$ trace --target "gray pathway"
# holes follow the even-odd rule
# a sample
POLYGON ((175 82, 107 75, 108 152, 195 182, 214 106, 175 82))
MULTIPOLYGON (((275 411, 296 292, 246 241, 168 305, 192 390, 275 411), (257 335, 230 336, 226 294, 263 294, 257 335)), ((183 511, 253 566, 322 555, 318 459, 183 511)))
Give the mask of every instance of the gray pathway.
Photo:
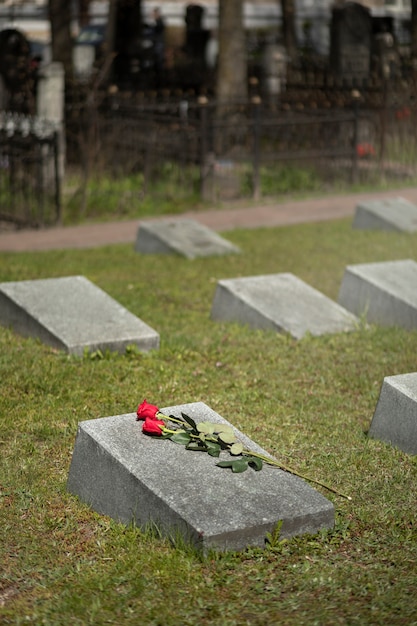
MULTIPOLYGON (((261 204, 257 206, 242 208, 228 208, 199 211, 190 211, 173 218, 187 217, 198 221, 212 229, 220 232, 240 228, 252 228, 284 225, 353 217, 358 203, 364 200, 399 197, 405 198, 417 205, 417 188, 407 188, 381 192, 372 192, 334 196, 273 204, 261 204)), ((66 227, 56 227, 38 230, 0 231, 0 252, 16 252, 71 248, 87 248, 120 243, 134 243, 140 220, 131 220, 66 227)), ((159 219, 166 219, 166 215, 159 219)))

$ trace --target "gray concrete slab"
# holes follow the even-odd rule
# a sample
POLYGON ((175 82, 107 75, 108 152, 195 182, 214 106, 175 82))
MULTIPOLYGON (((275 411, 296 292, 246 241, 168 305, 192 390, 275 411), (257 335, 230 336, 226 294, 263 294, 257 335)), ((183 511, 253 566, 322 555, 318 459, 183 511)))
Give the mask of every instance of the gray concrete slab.
POLYGON ((356 208, 354 219, 352 225, 354 229, 373 230, 379 230, 398 231, 413 232, 417 231, 417 206, 409 201, 401 197, 391 198, 365 201, 358 204, 356 208))
POLYGON ((106 350, 123 352, 128 345, 136 345, 142 352, 159 348, 159 334, 102 290, 83 276, 71 276, 67 277, 0 283, 0 323, 4 326, 11 327, 23 336, 38 338, 44 343, 72 354, 81 356, 85 351, 106 350))
MULTIPOLYGON (((197 547, 206 550, 240 550, 250 546, 264 547, 266 534, 274 529, 277 523, 282 520, 282 538, 316 532, 322 528, 332 528, 334 521, 334 505, 303 480, 285 471, 266 465, 259 472, 249 469, 240 475, 215 465, 220 460, 205 453, 188 451, 182 445, 142 434, 142 422, 136 422, 136 413, 80 422, 78 429, 67 484, 68 490, 100 513, 127 524, 133 522, 143 528, 152 521, 168 536, 174 536, 178 533, 197 547)), ((180 416, 183 411, 196 421, 228 422, 203 402, 161 408, 163 414, 180 416)), ((263 449, 235 428, 235 433, 248 449, 267 454, 263 449)))
POLYGON ((417 263, 410 259, 402 260, 354 265, 346 267, 340 288, 338 300, 341 305, 356 315, 365 317, 368 322, 388 326, 397 326, 411 330, 417 327, 417 263))
POLYGON ((369 436, 392 444, 405 452, 413 455, 417 455, 417 372, 407 374, 385 377, 381 389, 379 398, 369 431, 369 436))
POLYGON ((211 319, 219 321, 233 321, 263 330, 271 329, 280 332, 287 332, 297 339, 302 338, 307 332, 315 336, 353 330, 356 326, 358 319, 339 305, 291 273, 265 275, 223 280, 218 281, 211 309, 211 319))
POLYGON ((240 249, 209 228, 191 219, 162 219, 152 221, 142 222, 139 227, 134 250, 139 253, 150 254, 177 254, 190 259, 235 253, 239 253, 240 249))

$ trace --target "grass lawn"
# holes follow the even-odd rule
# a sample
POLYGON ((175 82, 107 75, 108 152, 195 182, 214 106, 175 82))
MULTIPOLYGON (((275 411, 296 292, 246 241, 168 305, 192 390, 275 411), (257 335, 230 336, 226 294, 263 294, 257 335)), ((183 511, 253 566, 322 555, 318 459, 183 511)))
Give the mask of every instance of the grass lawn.
POLYGON ((361 324, 358 331, 296 341, 287 336, 209 321, 209 315, 217 279, 289 271, 336 300, 346 264, 410 258, 417 259, 417 234, 352 231, 350 219, 270 229, 238 230, 226 234, 228 239, 243 249, 242 255, 191 260, 167 256, 140 256, 129 246, 0 255, 0 282, 83 274, 160 333, 161 349, 150 353, 98 354, 74 358, 0 327, 0 624, 75 625, 94 624, 172 626, 212 624, 218 626, 328 624, 417 625, 417 458, 366 436, 384 376, 417 371, 417 332, 361 324), (200 555, 188 547, 160 538, 155 531, 123 526, 93 512, 65 490, 78 421, 132 412, 144 398, 160 407, 202 400, 285 463, 352 496, 350 501, 317 487, 336 507, 336 524, 332 530, 238 553, 200 555))

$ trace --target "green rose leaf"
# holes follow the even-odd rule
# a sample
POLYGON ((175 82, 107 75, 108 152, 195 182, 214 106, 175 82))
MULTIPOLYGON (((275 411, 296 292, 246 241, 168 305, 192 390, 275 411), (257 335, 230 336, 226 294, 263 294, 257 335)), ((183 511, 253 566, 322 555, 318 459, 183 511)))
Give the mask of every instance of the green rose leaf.
POLYGON ((235 473, 242 473, 248 469, 248 463, 246 459, 244 458, 239 458, 241 459, 237 459, 232 462, 232 471, 235 473))
POLYGON ((232 432, 221 432, 218 434, 218 438, 222 441, 227 444, 230 444, 235 443, 236 439, 234 433, 232 432))
POLYGON ((178 443, 176 444, 186 445, 190 442, 191 438, 190 434, 189 434, 184 431, 177 431, 177 432, 173 434, 170 438, 172 442, 178 443))
POLYGON ((220 461, 220 462, 215 465, 222 468, 231 468, 233 464, 233 461, 220 461))
POLYGON ((205 443, 207 447, 207 452, 210 456, 217 457, 220 455, 221 447, 218 443, 213 442, 209 441, 205 441, 205 443))
POLYGON ((235 455, 235 456, 238 455, 242 454, 244 448, 242 443, 240 442, 235 442, 230 448, 230 454, 235 455))
POLYGON ((186 449, 189 450, 194 451, 198 451, 207 452, 207 448, 204 444, 194 441, 189 441, 191 442, 186 445, 186 449))
POLYGON ((214 428, 215 424, 208 422, 201 422, 196 425, 197 432, 203 433, 207 435, 213 434, 215 432, 214 428))
POLYGON ((260 471, 263 466, 263 460, 257 457, 251 456, 252 457, 247 457, 247 459, 249 466, 253 468, 256 471, 260 471))
POLYGON ((226 468, 231 468, 233 473, 242 473, 248 469, 248 462, 245 458, 241 458, 231 461, 221 461, 215 465, 219 467, 226 468))
POLYGON ((213 424, 214 428, 214 431, 212 432, 221 433, 234 433, 234 431, 233 427, 227 424, 213 424))
POLYGON ((181 412, 182 418, 192 427, 194 431, 197 431, 197 427, 195 422, 192 418, 185 414, 186 413, 181 412))

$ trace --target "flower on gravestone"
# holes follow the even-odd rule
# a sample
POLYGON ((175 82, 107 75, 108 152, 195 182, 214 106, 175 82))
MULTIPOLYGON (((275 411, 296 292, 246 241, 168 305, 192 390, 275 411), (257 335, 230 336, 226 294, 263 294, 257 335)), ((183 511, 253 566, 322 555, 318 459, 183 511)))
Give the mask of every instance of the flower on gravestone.
POLYGON ((163 429, 165 426, 165 421, 148 417, 144 421, 142 429, 145 434, 152 435, 161 436, 163 433, 163 429))
POLYGON ((158 407, 149 403, 145 400, 138 406, 137 413, 137 420, 145 419, 148 418, 153 419, 157 419, 157 415, 159 411, 158 407))
POLYGON ((238 439, 232 426, 228 424, 209 422, 201 422, 197 423, 182 411, 181 418, 171 415, 167 416, 162 413, 157 406, 149 403, 145 400, 137 407, 137 420, 144 420, 142 430, 144 434, 156 436, 165 439, 169 439, 175 443, 184 445, 187 450, 198 452, 204 452, 213 457, 219 457, 222 451, 228 452, 231 458, 227 460, 221 460, 216 465, 222 468, 229 468, 235 473, 241 473, 250 468, 256 471, 260 471, 265 463, 279 468, 323 487, 337 494, 350 500, 352 498, 321 482, 308 477, 264 454, 245 449, 242 443, 238 439))

